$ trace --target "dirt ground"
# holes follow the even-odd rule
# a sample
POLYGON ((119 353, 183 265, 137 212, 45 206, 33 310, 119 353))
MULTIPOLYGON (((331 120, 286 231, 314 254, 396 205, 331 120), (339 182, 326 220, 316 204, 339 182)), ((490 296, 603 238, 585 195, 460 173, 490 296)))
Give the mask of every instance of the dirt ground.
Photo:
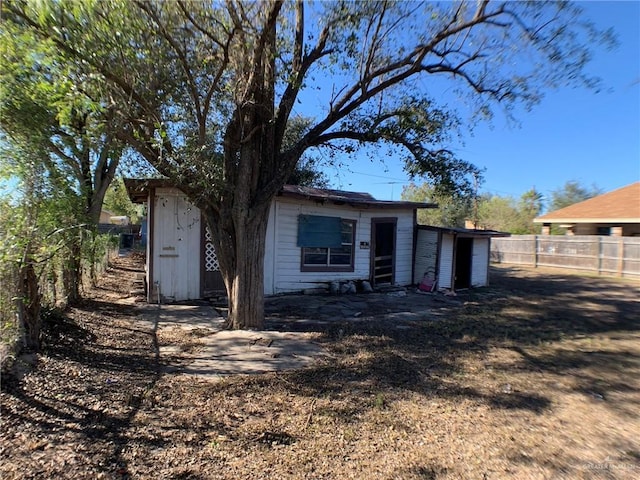
POLYGON ((88 292, 84 304, 48 318, 43 352, 34 359, 35 366, 23 376, 2 377, 0 448, 0 479, 63 479, 417 479, 640 478, 640 286, 630 281, 570 275, 552 271, 505 268, 491 269, 492 286, 449 297, 408 295, 354 315, 346 313, 343 320, 312 322, 313 314, 284 296, 268 302, 268 328, 314 331, 328 354, 309 368, 248 376, 235 375, 212 383, 172 372, 158 353, 163 345, 178 345, 188 352, 199 348, 197 332, 160 338, 148 329, 139 328, 136 299, 128 297, 133 272, 140 268, 139 257, 117 258, 97 289, 88 292))

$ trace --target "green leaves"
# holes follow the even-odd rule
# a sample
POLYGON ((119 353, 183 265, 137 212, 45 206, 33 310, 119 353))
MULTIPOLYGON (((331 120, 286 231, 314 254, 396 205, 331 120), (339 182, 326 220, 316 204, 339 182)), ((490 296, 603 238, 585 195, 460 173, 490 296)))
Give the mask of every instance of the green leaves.
POLYGON ((551 202, 549 206, 549 211, 554 211, 599 195, 604 192, 594 184, 591 187, 583 185, 577 181, 573 180, 571 181, 567 181, 563 186, 556 189, 551 192, 551 202))
POLYGON ((439 192, 437 188, 426 182, 420 185, 412 183, 403 188, 402 195, 402 199, 411 201, 422 202, 429 202, 438 204, 438 209, 422 209, 418 211, 418 224, 446 227, 465 227, 465 220, 473 218, 473 196, 439 192))
MULTIPOLYGON (((496 107, 510 115, 518 103, 528 109, 540 101, 546 89, 568 84, 594 87, 598 82, 584 73, 591 40, 608 47, 614 43, 611 31, 600 32, 587 21, 577 20, 580 8, 568 3, 518 2, 497 3, 463 2, 436 5, 430 2, 325 2, 300 5, 286 4, 278 10, 269 2, 176 2, 110 0, 83 1, 6 2, 11 25, 47 41, 64 55, 59 62, 73 80, 65 95, 90 92, 88 96, 97 101, 81 107, 95 112, 109 104, 122 126, 118 135, 167 176, 180 172, 181 180, 194 181, 210 167, 199 152, 204 148, 221 152, 232 147, 223 137, 233 122, 240 122, 239 129, 250 133, 256 126, 242 123, 253 117, 240 113, 256 100, 267 111, 278 112, 276 136, 282 135, 292 109, 304 90, 321 92, 320 106, 301 105, 304 114, 312 113, 316 119, 299 143, 283 152, 299 157, 308 148, 325 144, 344 148, 345 141, 399 145, 407 171, 411 176, 423 176, 447 188, 469 189, 469 176, 480 172, 446 150, 450 132, 463 125, 458 118, 490 119, 496 107), (456 108, 444 109, 426 98, 440 98, 440 91, 451 92, 451 86, 461 93, 456 108), (264 40, 270 12, 277 11, 276 50, 267 52, 264 40), (274 65, 262 71, 255 69, 266 58, 274 65), (186 174, 192 168, 199 173, 193 177, 186 174)), ((60 123, 70 123, 72 111, 58 107, 60 123)), ((272 143, 278 147, 283 138, 277 137, 272 143)), ((66 98, 62 105, 74 104, 66 98)))

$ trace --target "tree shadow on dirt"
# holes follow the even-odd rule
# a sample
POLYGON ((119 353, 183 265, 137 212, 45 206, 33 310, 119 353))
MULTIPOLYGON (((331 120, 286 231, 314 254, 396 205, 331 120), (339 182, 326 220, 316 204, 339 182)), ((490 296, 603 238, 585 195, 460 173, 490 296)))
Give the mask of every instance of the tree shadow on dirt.
MULTIPOLYGON (((26 438, 39 438, 40 442, 35 448, 47 451, 66 444, 72 439, 85 446, 83 460, 91 469, 109 474, 111 478, 128 478, 127 469, 122 453, 129 440, 126 434, 134 417, 141 408, 146 392, 152 390, 159 377, 160 369, 150 351, 151 337, 149 332, 120 329, 117 318, 110 316, 116 312, 120 318, 126 316, 128 307, 102 302, 88 300, 64 313, 54 310, 46 312, 43 327, 43 342, 37 368, 24 378, 2 378, 4 425, 19 425, 26 438), (98 330, 94 331, 95 323, 82 321, 87 312, 92 312, 92 321, 99 317, 98 330)), ((161 448, 165 442, 161 441, 151 448, 161 448)))
MULTIPOLYGON (((554 275, 527 277, 505 268, 493 273, 492 287, 463 292, 443 305, 435 300, 418 312, 410 306, 411 296, 391 299, 390 309, 401 313, 403 302, 407 302, 407 315, 380 315, 361 320, 349 318, 313 323, 313 311, 305 311, 304 301, 288 307, 285 299, 279 302, 286 309, 297 312, 291 319, 291 330, 321 333, 329 352, 335 354, 337 361, 284 375, 298 393, 313 396, 346 394, 355 399, 360 408, 352 408, 354 414, 371 407, 371 397, 381 392, 391 395, 403 391, 417 392, 425 396, 468 399, 501 409, 530 411, 540 415, 553 406, 549 395, 536 391, 482 390, 456 381, 464 372, 464 360, 470 355, 483 357, 493 348, 508 348, 521 354, 521 361, 514 365, 519 371, 546 372, 557 374, 568 373, 582 378, 579 388, 596 397, 605 397, 598 383, 604 378, 609 390, 638 392, 619 376, 626 368, 640 373, 640 359, 634 352, 594 348, 584 351, 575 348, 550 354, 546 357, 527 355, 527 350, 569 339, 597 336, 622 336, 638 334, 640 323, 637 313, 639 289, 629 284, 588 277, 554 275)), ((270 320, 280 329, 288 330, 287 316, 277 315, 270 320)), ((505 371, 514 368, 513 364, 506 364, 505 371)), ((621 403, 612 408, 625 409, 621 403)))

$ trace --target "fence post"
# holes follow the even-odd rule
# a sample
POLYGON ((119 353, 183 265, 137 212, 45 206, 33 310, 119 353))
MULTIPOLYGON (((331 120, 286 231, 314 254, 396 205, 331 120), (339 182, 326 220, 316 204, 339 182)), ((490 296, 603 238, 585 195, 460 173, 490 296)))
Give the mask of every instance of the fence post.
POLYGON ((533 264, 534 268, 537 268, 538 260, 538 235, 534 235, 534 240, 533 244, 534 248, 533 257, 533 264))
POLYGON ((601 273, 602 253, 602 237, 598 235, 595 239, 595 243, 596 269, 598 275, 602 274, 601 273))
POLYGON ((620 237, 619 241, 618 254, 617 276, 621 277, 623 276, 624 258, 624 237, 620 237))

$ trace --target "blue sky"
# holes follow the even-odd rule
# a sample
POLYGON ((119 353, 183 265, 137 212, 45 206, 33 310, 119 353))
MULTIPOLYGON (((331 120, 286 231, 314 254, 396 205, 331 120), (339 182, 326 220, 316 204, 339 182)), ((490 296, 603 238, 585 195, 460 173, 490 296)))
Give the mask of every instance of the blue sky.
MULTIPOLYGON (((457 142, 451 146, 458 156, 486 170, 480 191, 517 197, 533 186, 548 198, 552 190, 562 187, 566 181, 575 180, 586 186, 595 185, 606 192, 640 180, 640 1, 617 1, 579 2, 588 17, 601 28, 614 27, 620 45, 614 50, 594 49, 594 57, 587 71, 601 77, 605 88, 598 93, 584 89, 566 89, 548 92, 542 102, 531 112, 524 112, 517 115, 520 126, 510 126, 504 117, 497 114, 491 127, 485 124, 478 125, 471 134, 463 138, 464 145, 457 142)), ((347 169, 330 168, 325 171, 330 177, 334 188, 357 191, 367 191, 379 199, 399 199, 402 187, 409 182, 400 164, 389 160, 383 165, 363 159, 351 163, 347 169)))

